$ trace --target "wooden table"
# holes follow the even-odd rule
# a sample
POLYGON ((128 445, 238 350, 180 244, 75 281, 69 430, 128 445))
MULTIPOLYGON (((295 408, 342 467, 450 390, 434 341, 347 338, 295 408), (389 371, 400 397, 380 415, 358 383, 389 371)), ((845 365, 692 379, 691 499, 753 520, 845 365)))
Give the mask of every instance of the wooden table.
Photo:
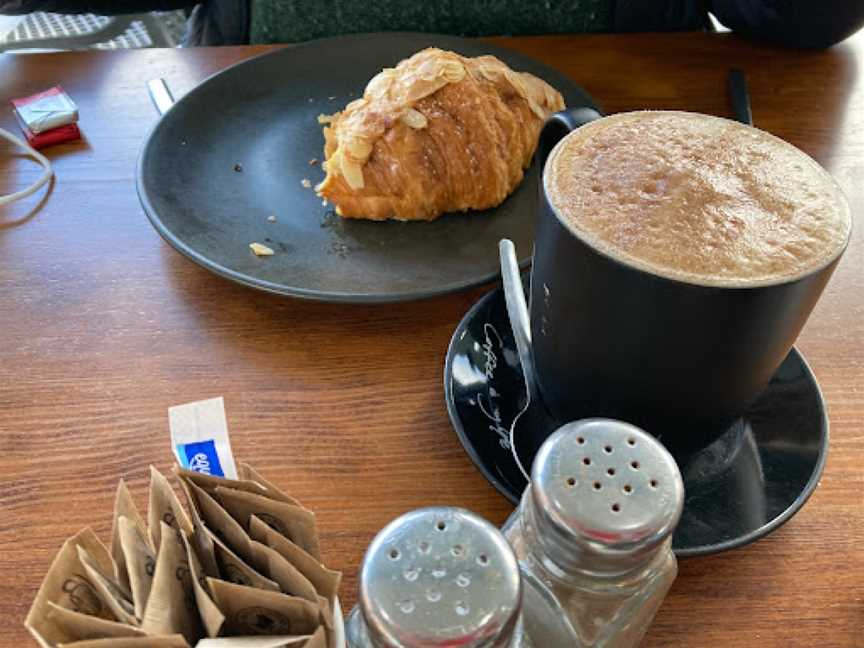
MULTIPOLYGON (((342 593, 345 605, 354 604, 358 563, 376 530, 405 510, 432 504, 462 505, 500 524, 512 508, 471 466, 448 422, 442 395, 443 356, 455 325, 484 289, 418 303, 362 307, 310 303, 254 292, 223 280, 192 264, 164 243, 149 225, 135 196, 134 171, 137 152, 157 117, 144 88, 148 77, 164 76, 178 97, 215 70, 265 51, 266 47, 187 50, 155 50, 0 57, 0 101, 62 83, 79 104, 84 143, 50 149, 58 180, 47 198, 0 210, 0 476, 0 645, 27 644, 21 622, 52 557, 64 539, 89 524, 107 540, 115 482, 126 477, 143 508, 148 464, 171 468, 166 409, 171 405, 223 394, 236 456, 252 463, 318 513, 326 559, 347 574, 342 593)), ((645 642, 645 646, 862 646, 864 628, 864 329, 864 228, 857 222, 851 246, 799 342, 824 388, 832 424, 831 451, 822 483, 806 507, 782 529, 754 545, 721 555, 682 561, 678 579, 645 642)), ((555 66, 584 86, 608 112, 645 108, 678 108, 730 116, 725 87, 727 68, 741 66, 749 79, 755 123, 808 151, 838 177, 857 214, 864 213, 864 88, 859 79, 864 43, 861 35, 827 52, 786 51, 752 44, 731 35, 675 34, 502 39, 498 42, 555 66)), ((35 177, 37 167, 0 150, 0 194, 35 177)), ((2 111, 0 126, 18 130, 9 110, 2 111)))

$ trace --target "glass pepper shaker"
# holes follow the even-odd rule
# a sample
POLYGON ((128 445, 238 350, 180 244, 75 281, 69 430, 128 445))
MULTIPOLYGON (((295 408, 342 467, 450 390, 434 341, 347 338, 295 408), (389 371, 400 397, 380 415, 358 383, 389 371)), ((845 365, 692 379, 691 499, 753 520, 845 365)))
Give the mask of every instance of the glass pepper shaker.
POLYGON ((521 605, 521 588, 518 564, 511 548, 498 529, 478 516, 460 508, 435 507, 416 510, 399 517, 380 532, 367 550, 361 570, 358 603, 349 616, 346 629, 349 648, 425 648, 458 646, 462 648, 522 648, 521 605))
POLYGON ((683 508, 683 481, 674 459, 656 439, 632 425, 609 419, 590 419, 564 425, 546 440, 534 460, 530 482, 516 511, 507 521, 502 530, 518 557, 523 581, 523 613, 526 633, 537 646, 632 648, 638 646, 676 576, 677 562, 671 548, 672 534, 683 508))

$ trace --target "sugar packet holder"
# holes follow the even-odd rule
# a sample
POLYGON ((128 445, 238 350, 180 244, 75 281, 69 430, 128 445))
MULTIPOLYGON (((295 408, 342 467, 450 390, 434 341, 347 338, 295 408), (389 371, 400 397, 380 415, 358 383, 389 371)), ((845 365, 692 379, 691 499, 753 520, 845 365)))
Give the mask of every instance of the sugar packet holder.
POLYGON ((226 418, 223 398, 219 397, 176 406, 169 408, 169 423, 172 447, 179 463, 183 468, 204 474, 231 479, 237 479, 237 471, 231 447, 226 418))
MULTIPOLYGON (((312 554, 305 554, 285 537, 254 516, 250 521, 258 538, 270 548, 272 535, 284 540, 270 550, 247 538, 255 569, 266 563, 266 576, 280 579, 275 592, 231 582, 221 565, 205 571, 195 547, 194 539, 208 530, 197 516, 197 497, 189 498, 193 519, 188 517, 166 478, 152 467, 146 523, 122 479, 116 493, 111 545, 110 549, 88 528, 66 541, 48 571, 24 623, 43 648, 345 648, 344 627, 336 591, 340 574, 325 569, 312 554), (279 632, 273 636, 257 636, 261 617, 266 618, 264 629, 279 632)), ((273 524, 285 526, 303 546, 318 555, 316 544, 300 533, 306 517, 301 505, 245 464, 239 467, 244 481, 236 481, 199 471, 177 470, 181 485, 198 486, 198 496, 210 498, 209 492, 229 498, 234 515, 240 515, 246 503, 274 513, 273 524)), ((219 465, 235 466, 228 445, 208 437, 221 451, 219 465)), ((221 399, 209 404, 224 416, 221 399)), ((179 443, 178 455, 189 444, 179 443)))

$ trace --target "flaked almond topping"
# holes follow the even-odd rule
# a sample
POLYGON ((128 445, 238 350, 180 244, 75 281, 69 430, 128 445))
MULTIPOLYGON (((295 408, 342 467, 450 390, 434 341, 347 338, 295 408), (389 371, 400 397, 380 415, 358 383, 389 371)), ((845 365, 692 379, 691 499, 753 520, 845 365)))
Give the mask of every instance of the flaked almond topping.
POLYGON ((420 112, 413 108, 409 108, 401 118, 404 123, 410 127, 416 129, 424 129, 428 124, 427 118, 420 112))
POLYGON ((264 256, 270 256, 274 255, 273 249, 265 245, 255 242, 249 244, 250 248, 255 255, 259 257, 264 256))
POLYGON ((356 137, 352 137, 343 145, 349 155, 359 161, 365 162, 373 150, 373 145, 364 138, 356 137))
POLYGON ((362 169, 362 164, 343 155, 341 167, 342 174, 349 185, 353 189, 362 189, 365 185, 362 169))

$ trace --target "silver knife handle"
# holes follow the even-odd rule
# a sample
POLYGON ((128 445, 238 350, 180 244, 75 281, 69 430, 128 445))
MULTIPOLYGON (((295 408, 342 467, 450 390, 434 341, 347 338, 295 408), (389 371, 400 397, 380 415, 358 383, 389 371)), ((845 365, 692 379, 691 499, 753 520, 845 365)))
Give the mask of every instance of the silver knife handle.
POLYGON ((174 104, 174 100, 168 87, 162 78, 156 78, 147 82, 147 87, 151 98, 156 108, 160 115, 164 115, 174 104))

